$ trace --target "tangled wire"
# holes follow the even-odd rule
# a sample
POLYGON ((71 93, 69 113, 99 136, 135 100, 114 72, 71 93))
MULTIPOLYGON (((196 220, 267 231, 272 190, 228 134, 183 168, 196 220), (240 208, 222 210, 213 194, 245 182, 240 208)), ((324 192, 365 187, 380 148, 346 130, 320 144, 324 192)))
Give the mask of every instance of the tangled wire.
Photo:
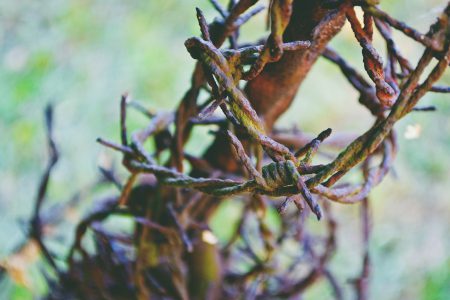
MULTIPOLYGON (((111 281, 131 295, 144 299, 156 295, 181 299, 226 298, 264 299, 283 298, 301 294, 321 278, 328 280, 337 300, 342 298, 342 289, 327 265, 335 250, 337 226, 329 201, 347 204, 362 202, 361 214, 364 249, 363 269, 354 282, 358 299, 367 299, 367 281, 370 274, 368 245, 370 230, 370 208, 368 197, 372 188, 381 182, 392 166, 397 150, 395 123, 412 111, 427 111, 435 108, 417 106, 418 101, 428 92, 449 93, 450 88, 435 85, 449 64, 450 50, 449 5, 426 34, 420 33, 379 9, 374 1, 322 1, 321 6, 329 12, 315 28, 310 40, 284 41, 284 35, 295 12, 295 0, 271 0, 269 10, 270 34, 262 44, 240 46, 238 42, 239 28, 264 7, 253 7, 257 1, 231 1, 228 9, 211 0, 221 17, 208 24, 201 10, 196 9, 201 36, 190 38, 185 42, 186 49, 197 62, 192 78, 192 85, 175 112, 151 112, 124 94, 121 99, 120 144, 99 138, 98 142, 123 154, 123 164, 130 174, 124 185, 120 184, 111 170, 102 170, 105 177, 121 189, 120 196, 107 199, 102 207, 82 220, 77 227, 75 240, 68 258, 69 270, 62 272, 41 240, 39 211, 43 197, 38 202, 30 236, 37 240, 47 259, 61 277, 60 285, 66 288, 83 284, 85 275, 98 260, 107 260, 112 271, 80 289, 77 293, 98 298, 100 292, 113 298, 111 281), (279 62, 286 54, 299 52, 305 57, 317 53, 338 66, 350 83, 360 94, 359 101, 376 118, 373 126, 360 136, 350 141, 341 140, 337 143, 346 147, 328 164, 314 164, 313 159, 333 132, 328 128, 313 138, 294 130, 272 130, 259 115, 241 87, 241 82, 258 78, 266 67, 279 62), (362 50, 364 68, 372 83, 368 81, 331 48, 325 46, 319 35, 347 19, 362 50), (223 245, 218 245, 208 225, 221 199, 231 199, 244 194, 242 214, 231 238, 223 245), (212 133, 234 168, 217 167, 214 144, 201 158, 185 153, 184 147, 194 127, 214 124, 218 129, 212 133), (133 241, 107 232, 100 224, 113 213, 131 216, 136 224, 133 241), (392 37, 391 28, 398 30, 424 46, 425 50, 416 67, 400 52, 392 37), (127 125, 127 107, 140 109, 150 120, 147 128, 128 134, 127 125), (108 250, 94 255, 83 248, 82 241, 88 229, 92 229, 108 250), (307 230, 305 204, 319 221, 324 216, 327 232, 323 238, 307 230), (374 25, 386 42, 387 58, 385 63, 372 43, 374 25), (280 229, 276 231, 267 224, 266 212, 275 206, 282 215, 280 229), (350 171, 357 168, 363 172, 361 183, 337 183, 350 171), (120 242, 136 252, 131 260, 127 255, 111 246, 120 242), (151 185, 136 185, 143 174, 151 174, 151 185), (357 19, 354 6, 361 6, 363 13, 363 24, 357 19), (206 91, 209 98, 203 103, 198 103, 200 89, 206 91), (437 61, 429 74, 424 77, 424 71, 434 57, 437 61), (298 253, 291 255, 284 250, 293 242, 298 253), (167 149, 171 159, 162 162, 161 154, 167 149), (288 209, 291 202, 296 206, 300 214, 288 209), (281 205, 271 198, 285 196, 281 205), (149 151, 148 140, 154 141, 154 151, 149 151), (299 268, 306 268, 306 274, 299 278, 299 268), (231 47, 222 47, 227 38, 231 47), (220 109, 224 117, 214 113, 220 109), (183 171, 188 164, 190 172, 183 171)), ((44 193, 51 169, 56 160, 52 159, 40 193, 44 193)))

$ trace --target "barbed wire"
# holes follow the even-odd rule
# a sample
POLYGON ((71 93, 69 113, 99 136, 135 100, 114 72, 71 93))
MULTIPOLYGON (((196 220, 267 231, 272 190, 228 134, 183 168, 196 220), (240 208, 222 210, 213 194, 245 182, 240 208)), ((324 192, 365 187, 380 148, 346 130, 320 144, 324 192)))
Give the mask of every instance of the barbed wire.
POLYGON ((360 136, 338 136, 329 128, 315 136, 305 135, 295 129, 289 130, 267 128, 241 87, 240 82, 255 79, 266 66, 281 60, 287 52, 312 51, 320 32, 315 32, 310 40, 284 41, 284 34, 294 12, 292 0, 271 0, 269 9, 270 33, 265 42, 241 46, 238 41, 240 27, 265 7, 255 5, 257 0, 231 1, 227 9, 215 0, 210 0, 220 16, 208 24, 200 8, 196 10, 201 36, 187 39, 185 46, 190 55, 197 61, 189 89, 174 112, 160 112, 149 109, 124 94, 120 101, 120 144, 99 137, 100 144, 122 153, 122 163, 130 174, 123 185, 111 170, 101 169, 104 176, 121 190, 120 195, 104 198, 96 210, 84 217, 77 225, 74 240, 66 260, 70 269, 64 274, 58 267, 53 256, 43 242, 41 212, 51 171, 59 156, 51 133, 51 110, 47 110, 47 127, 50 161, 41 181, 31 225, 30 238, 37 240, 48 263, 62 276, 61 285, 67 287, 76 283, 82 285, 87 270, 113 252, 117 260, 109 260, 117 272, 109 272, 103 281, 96 277, 92 286, 84 286, 79 290, 90 295, 110 295, 107 282, 115 282, 126 290, 144 297, 154 293, 170 297, 186 298, 188 294, 183 271, 188 262, 179 262, 196 253, 204 239, 197 236, 209 233, 208 215, 217 208, 220 199, 233 199, 244 194, 240 220, 226 245, 207 244, 218 248, 223 262, 223 284, 218 287, 222 296, 233 298, 243 295, 249 299, 264 299, 297 295, 302 293, 320 278, 326 278, 337 300, 343 298, 342 287, 328 265, 336 249, 336 234, 338 225, 330 202, 346 204, 361 203, 361 214, 363 238, 363 263, 361 273, 354 282, 358 299, 367 299, 370 270, 369 244, 371 217, 369 195, 371 190, 380 183, 392 167, 398 149, 394 124, 412 111, 429 111, 435 108, 417 106, 419 100, 428 92, 450 93, 450 87, 435 85, 450 62, 449 4, 425 35, 377 8, 377 1, 323 1, 322 6, 347 19, 362 50, 363 65, 371 83, 335 51, 329 47, 324 50, 322 56, 339 67, 345 77, 359 93, 359 101, 375 118, 373 126, 360 136), (211 133, 224 141, 231 159, 238 167, 234 173, 215 166, 213 161, 186 153, 184 146, 193 127, 212 124, 219 129, 211 133), (110 249, 94 255, 83 247, 83 240, 90 228, 104 242, 133 243, 136 257, 131 259, 110 249), (392 37, 392 29, 399 30, 426 48, 416 67, 402 53, 392 37), (132 239, 106 232, 99 224, 112 215, 125 215, 137 225, 132 239), (137 109, 150 119, 146 128, 129 133, 127 126, 127 108, 137 109), (286 197, 279 208, 281 225, 277 232, 267 224, 266 212, 276 204, 272 197, 286 197), (325 225, 326 233, 322 236, 309 232, 306 223, 305 204, 325 225), (342 150, 326 164, 314 164, 316 156, 328 142, 342 150), (300 253, 283 258, 291 263, 287 267, 280 266, 277 261, 284 252, 279 250, 289 241, 302 248, 300 253), (386 45, 387 57, 385 63, 371 42, 375 29, 380 33, 386 45), (172 285, 168 285, 152 272, 159 267, 156 261, 172 271, 172 285), (361 170, 362 181, 358 183, 342 183, 338 182, 353 169, 361 170), (143 174, 152 174, 152 184, 136 186, 143 174), (308 266, 308 273, 300 279, 296 274, 297 266, 308 266), (362 24, 355 13, 354 6, 361 6, 364 12, 362 24), (203 103, 197 103, 201 89, 207 92, 209 99, 203 103), (244 262, 249 266, 243 273, 230 267, 244 262), (168 149, 171 158, 162 164, 160 154, 168 149), (150 139, 157 145, 152 153, 147 146, 150 139), (142 251, 150 249, 155 257, 148 259, 142 251), (438 59, 427 76, 424 71, 431 67, 434 58, 438 59), (219 108, 226 118, 213 116, 219 108), (291 202, 301 213, 287 209, 291 202), (231 44, 229 48, 222 47, 227 38, 231 44), (144 186, 145 196, 136 190, 144 186), (133 271, 125 271, 119 276, 123 266, 133 271), (191 169, 186 173, 185 161, 191 169))

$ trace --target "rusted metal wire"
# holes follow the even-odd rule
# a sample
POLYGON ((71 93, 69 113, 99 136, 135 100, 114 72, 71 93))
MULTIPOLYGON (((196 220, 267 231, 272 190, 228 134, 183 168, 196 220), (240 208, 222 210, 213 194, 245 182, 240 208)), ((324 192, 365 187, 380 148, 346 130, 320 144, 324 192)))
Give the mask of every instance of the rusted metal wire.
MULTIPOLYGON (((250 79, 258 74, 266 63, 277 61, 283 51, 297 51, 309 46, 309 41, 284 43, 274 34, 265 45, 220 50, 211 40, 210 29, 201 11, 196 10, 203 38, 189 38, 185 45, 192 57, 200 62, 206 81, 211 87, 211 102, 200 110, 199 120, 211 117, 216 109, 221 107, 227 119, 221 126, 228 123, 240 134, 250 137, 251 143, 266 150, 265 164, 258 166, 248 152, 248 145, 242 143, 238 137, 229 130, 225 131, 236 159, 249 175, 249 180, 239 176, 235 179, 195 177, 175 171, 168 167, 155 165, 150 159, 144 159, 152 155, 133 150, 135 154, 130 154, 127 148, 118 147, 111 143, 104 143, 115 149, 123 152, 127 158, 127 166, 132 173, 151 173, 157 177, 159 184, 198 190, 214 197, 228 197, 247 193, 258 197, 267 196, 283 196, 288 197, 280 209, 285 212, 289 203, 294 202, 302 212, 303 205, 299 199, 303 198, 319 219, 323 215, 316 199, 320 198, 346 204, 361 202, 365 209, 363 213, 365 250, 362 274, 356 285, 359 296, 362 300, 367 293, 368 261, 367 198, 372 188, 381 182, 393 164, 397 149, 395 133, 392 129, 395 122, 411 111, 426 111, 435 109, 415 107, 418 101, 426 91, 447 92, 447 88, 433 86, 448 64, 448 45, 440 60, 423 83, 418 84, 419 78, 435 54, 436 48, 427 48, 416 68, 412 68, 410 62, 400 54, 388 28, 397 24, 383 17, 379 10, 366 7, 362 28, 351 6, 346 8, 348 18, 356 37, 362 48, 365 68, 376 87, 373 87, 354 69, 333 50, 327 49, 323 55, 332 62, 338 65, 351 84, 360 92, 360 101, 377 119, 372 128, 356 139, 330 163, 325 165, 311 165, 320 145, 331 134, 331 129, 324 130, 317 138, 304 142, 303 147, 294 154, 290 149, 267 135, 263 123, 238 85, 240 79, 250 79), (360 162, 364 162, 364 181, 359 184, 347 184, 334 187, 336 182, 360 162), (386 42, 389 57, 386 67, 371 42, 374 28, 373 23, 386 42), (370 163, 378 155, 382 157, 378 166, 370 167, 370 163), (252 66, 249 73, 242 72, 244 64, 252 66), (397 62, 403 72, 400 77, 395 71, 397 62), (273 60, 267 58, 270 51, 278 53, 273 60)), ((336 223, 332 217, 329 205, 325 204, 329 235, 325 243, 326 252, 318 256, 312 248, 308 250, 314 262, 310 273, 298 282, 277 282, 278 289, 274 290, 260 282, 261 292, 258 297, 283 297, 300 293, 322 277, 329 281, 337 298, 342 298, 342 292, 337 280, 325 266, 335 249, 335 239, 336 223)), ((226 293, 249 293, 256 297, 254 287, 250 287, 249 280, 258 278, 271 267, 271 259, 264 261, 254 251, 249 238, 245 232, 250 214, 250 206, 246 206, 235 233, 223 250, 230 262, 236 260, 232 255, 231 248, 254 261, 254 267, 244 273, 228 275, 226 293)), ((434 35, 429 35, 420 43, 427 43, 447 30, 446 21, 440 21, 440 28, 433 27, 434 35)), ((290 220, 285 224, 292 224, 294 219, 283 213, 283 219, 290 220)), ((225 10, 215 3, 222 16, 227 16, 225 10)), ((260 231, 270 233, 260 220, 260 231)), ((276 245, 265 244, 269 254, 276 245)), ((282 242, 289 235, 284 235, 277 240, 282 242)), ((269 235, 261 241, 270 240, 269 235)), ((296 236, 305 238, 305 233, 296 236)), ((444 14, 443 18, 447 20, 448 16, 444 14)), ((306 240, 299 241, 308 244, 306 240)))
MULTIPOLYGON (((310 34, 311 40, 284 41, 284 35, 295 12, 295 0, 272 0, 268 9, 270 32, 265 41, 241 46, 238 40, 240 27, 263 9, 255 0, 231 1, 226 8, 217 1, 210 0, 220 17, 209 24, 199 7, 195 10, 201 36, 186 39, 185 48, 197 62, 190 86, 175 112, 158 112, 148 109, 125 94, 120 99, 120 143, 99 138, 98 143, 122 153, 122 163, 129 172, 128 180, 120 184, 116 175, 104 170, 104 174, 120 190, 120 194, 108 198, 78 223, 68 259, 69 273, 73 282, 82 282, 83 275, 92 273, 89 266, 115 249, 109 245, 115 243, 134 249, 133 255, 119 257, 133 278, 125 288, 145 298, 155 295, 176 299, 203 298, 190 289, 204 287, 212 298, 236 298, 244 295, 253 299, 286 298, 301 294, 321 279, 326 279, 337 300, 343 298, 343 285, 328 265, 336 249, 338 224, 333 214, 333 205, 361 203, 363 242, 363 268, 354 285, 359 299, 367 299, 370 270, 369 242, 370 234, 370 209, 368 197, 371 190, 383 180, 393 165, 397 151, 397 146, 394 124, 412 111, 432 111, 435 107, 420 107, 417 102, 428 92, 450 93, 449 87, 435 85, 444 72, 450 61, 448 7, 426 34, 422 34, 393 18, 375 6, 377 1, 322 1, 319 10, 332 9, 334 15, 342 13, 342 23, 347 18, 362 50, 364 68, 372 83, 368 81, 334 50, 327 48, 318 54, 337 65, 350 83, 359 93, 359 102, 375 116, 374 125, 359 136, 343 136, 326 129, 317 136, 307 135, 297 130, 271 130, 255 108, 249 93, 244 93, 241 82, 258 78, 263 70, 282 61, 287 52, 313 51, 327 18, 310 34), (235 164, 235 168, 218 167, 215 161, 206 155, 197 157, 187 152, 184 146, 195 126, 210 126, 215 139, 228 156, 226 161, 235 164), (242 202, 238 220, 227 243, 221 246, 209 228, 209 219, 221 202, 226 200, 242 202), (427 48, 415 67, 402 54, 391 33, 391 28, 398 29, 427 48), (100 224, 114 214, 129 217, 137 228, 128 237, 110 234, 100 224), (127 108, 136 108, 149 118, 148 126, 130 133, 127 127, 127 108), (99 249, 109 249, 95 255, 82 246, 89 230, 93 230, 99 249), (312 212, 326 229, 325 237, 313 234, 306 220, 312 212), (378 31, 386 44, 387 58, 385 63, 372 43, 374 30, 378 31), (280 211, 280 229, 274 229, 267 221, 268 212, 275 207, 280 211), (339 183, 351 171, 361 171, 361 183, 339 183), (202 104, 197 103, 201 88, 208 93, 208 100, 202 104), (362 6, 364 13, 361 23, 354 12, 355 5, 362 6), (298 247, 296 254, 287 255, 284 250, 286 244, 298 247), (335 156, 324 152, 330 145, 342 151, 335 156), (300 279, 296 271, 299 265, 308 271, 300 279), (330 162, 317 164, 316 159, 320 154, 330 162), (147 145, 153 141, 157 148, 152 152, 147 145), (170 152, 170 160, 164 161, 164 151, 170 152), (429 74, 424 71, 430 69, 434 57, 437 61, 429 74), (146 194, 135 192, 144 185, 146 194), (289 266, 282 266, 279 261, 290 261, 289 266), (223 116, 214 115, 220 107, 223 116), (222 46, 229 39, 229 47, 222 46), (281 206, 278 197, 283 197, 281 206), (293 203, 297 209, 290 209, 293 203)), ((51 158, 38 192, 32 223, 31 237, 41 242, 40 247, 49 264, 59 272, 52 256, 42 242, 39 217, 51 170, 56 162, 58 154, 51 135, 51 109, 47 122, 51 158)), ((95 279, 94 287, 82 287, 88 297, 95 290, 106 289, 106 285, 122 276, 107 276, 95 279)))

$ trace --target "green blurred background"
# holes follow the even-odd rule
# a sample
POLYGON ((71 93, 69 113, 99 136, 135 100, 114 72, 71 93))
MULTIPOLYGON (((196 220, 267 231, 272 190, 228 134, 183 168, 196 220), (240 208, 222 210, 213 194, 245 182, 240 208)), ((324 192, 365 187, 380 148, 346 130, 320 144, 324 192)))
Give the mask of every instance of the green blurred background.
MULTIPOLYGON (((199 34, 193 7, 198 6, 204 10, 209 21, 216 16, 208 1, 80 0, 0 1, 0 260, 4 258, 24 239, 25 223, 30 214, 39 179, 47 158, 44 130, 43 110, 47 102, 55 103, 55 136, 61 152, 61 159, 54 172, 49 192, 49 203, 65 202, 72 194, 98 177, 97 166, 107 153, 94 140, 100 136, 118 140, 119 96, 126 91, 152 109, 173 109, 188 87, 194 62, 185 50, 183 43, 186 38, 199 34)), ((412 113, 398 124, 400 149, 395 166, 396 177, 391 175, 373 192, 374 224, 371 248, 373 263, 371 289, 372 299, 450 299, 450 118, 450 98, 442 94, 429 94, 421 101, 422 105, 436 105, 439 111, 432 113, 412 113), (407 127, 413 128, 420 133, 415 139, 407 139, 407 127)), ((363 133, 371 124, 373 119, 357 102, 357 95, 335 67, 321 58, 303 85, 291 110, 280 119, 279 126, 297 125, 303 130, 316 133, 331 126, 335 132, 363 133)), ((330 266, 345 287, 345 296, 352 296, 349 281, 359 273, 361 265, 361 247, 357 206, 335 205, 340 226, 338 243, 339 251, 330 266)), ((415 1, 401 0, 397 1, 382 1, 382 8, 424 32, 447 3, 442 0, 415 1)), ((46 288, 37 266, 29 265, 29 275, 32 280, 26 286, 9 278, 0 283, 0 299, 31 299, 45 292, 46 288)), ((333 46, 357 68, 362 69, 361 52, 347 24, 344 31, 332 42, 333 46)), ((260 15, 243 28, 240 41, 253 41, 267 34, 264 15, 260 15)), ((406 56, 415 64, 423 48, 395 31, 394 35, 406 56)), ((327 299, 331 297, 324 284, 318 284, 305 299, 327 299)), ((208 140, 204 131, 194 133, 195 145, 191 143, 188 150, 198 153, 208 140)), ((136 113, 129 119, 131 129, 145 125, 145 119, 136 113)), ((52 246, 64 254, 65 244, 73 235, 67 231, 64 239, 52 246)), ((383 53, 384 46, 376 35, 376 46, 383 53)), ((450 77, 447 73, 441 84, 450 85, 450 77)), ((90 206, 95 198, 89 198, 84 206, 90 206)), ((119 156, 112 156, 119 165, 119 156)))

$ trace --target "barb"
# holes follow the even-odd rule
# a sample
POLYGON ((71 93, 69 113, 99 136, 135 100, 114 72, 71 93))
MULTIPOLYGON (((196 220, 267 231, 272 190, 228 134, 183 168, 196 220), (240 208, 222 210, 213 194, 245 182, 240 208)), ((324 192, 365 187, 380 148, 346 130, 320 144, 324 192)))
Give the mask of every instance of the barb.
POLYGON ((101 138, 97 138, 97 142, 107 147, 121 152, 125 154, 130 154, 130 155, 134 154, 134 153, 133 149, 129 148, 130 147, 120 145, 110 141, 105 140, 101 138))
POLYGON ((450 93, 450 87, 444 86, 432 86, 430 89, 431 92, 440 93, 450 93))
POLYGON ((197 15, 197 19, 199 24, 202 36, 203 39, 207 41, 211 41, 209 31, 208 25, 202 11, 197 7, 196 10, 197 15))
POLYGON ((129 100, 128 102, 127 100, 127 105, 135 109, 143 114, 150 119, 154 117, 155 116, 155 112, 152 111, 147 108, 141 103, 135 100, 129 100))
POLYGON ((224 7, 216 0, 209 0, 209 1, 213 6, 216 10, 216 11, 220 13, 220 15, 224 18, 226 18, 228 14, 224 7))
POLYGON ((303 162, 309 164, 311 159, 313 155, 317 152, 318 148, 323 141, 330 136, 332 132, 332 128, 328 128, 320 133, 318 136, 309 143, 300 149, 295 153, 295 157, 299 157, 306 156, 303 162))
MULTIPOLYGON (((224 104, 224 99, 220 97, 220 99, 213 99, 210 104, 211 105, 206 106, 203 110, 202 109, 198 115, 197 120, 202 121, 209 117, 215 112, 217 108, 223 104, 224 104)), ((191 123, 194 120, 196 119, 191 119, 191 123)))
POLYGON ((99 170, 103 176, 106 180, 112 183, 116 186, 119 191, 122 190, 122 186, 119 180, 114 173, 112 169, 108 169, 101 166, 98 166, 99 170))
POLYGON ((431 112, 433 112, 437 110, 435 106, 426 106, 422 107, 415 107, 411 110, 414 111, 431 112))
MULTIPOLYGON (((371 43, 371 36, 368 36, 362 27, 357 18, 353 7, 349 7, 346 12, 347 18, 350 23, 356 38, 362 47, 362 51, 365 70, 371 79, 375 84, 377 97, 383 105, 389 107, 393 105, 397 94, 394 88, 386 82, 383 67, 383 62, 381 57, 371 43)), ((373 33, 371 30, 369 33, 373 33)))
POLYGON ((259 5, 247 12, 242 14, 236 20, 233 25, 236 29, 237 30, 243 25, 247 22, 253 17, 263 11, 266 7, 262 5, 259 5))
POLYGON ((260 55, 257 59, 255 63, 251 66, 250 70, 243 75, 243 79, 249 81, 255 78, 263 69, 266 64, 270 62, 275 62, 279 60, 283 54, 282 42, 282 36, 289 22, 292 12, 292 4, 293 0, 272 0, 270 2, 271 32, 263 49, 260 55))

